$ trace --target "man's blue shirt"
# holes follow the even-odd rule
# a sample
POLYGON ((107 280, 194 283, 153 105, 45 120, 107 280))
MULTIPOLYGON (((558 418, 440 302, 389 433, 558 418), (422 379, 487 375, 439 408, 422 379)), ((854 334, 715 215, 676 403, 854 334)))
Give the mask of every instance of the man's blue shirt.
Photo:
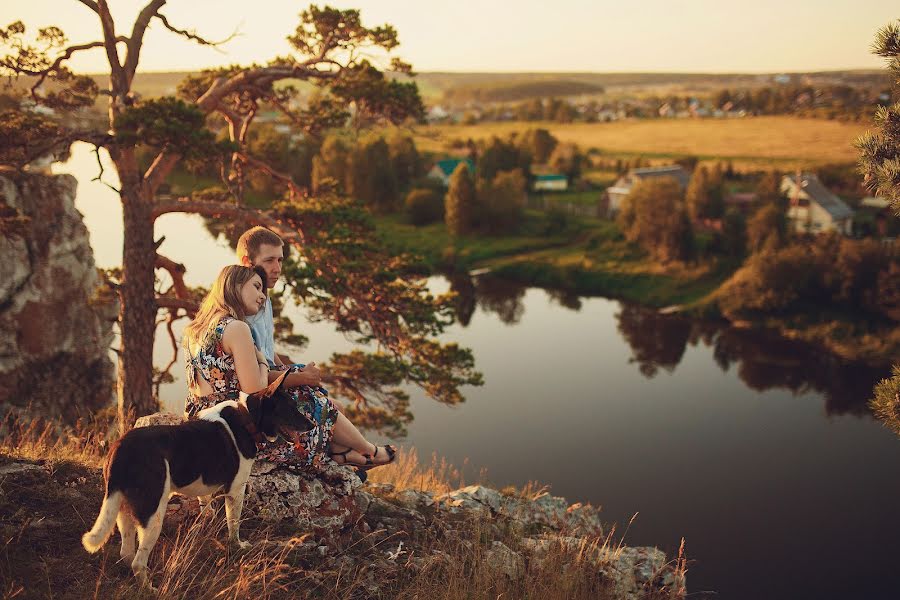
POLYGON ((257 348, 261 351, 268 361, 270 367, 275 367, 274 356, 275 358, 274 338, 274 323, 273 310, 271 300, 267 298, 263 307, 257 314, 246 317, 246 321, 250 327, 253 340, 257 348))

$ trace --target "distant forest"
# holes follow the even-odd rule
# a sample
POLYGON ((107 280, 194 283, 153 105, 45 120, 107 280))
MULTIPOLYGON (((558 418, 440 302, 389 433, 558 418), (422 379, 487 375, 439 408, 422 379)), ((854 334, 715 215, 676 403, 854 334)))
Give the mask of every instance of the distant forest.
MULTIPOLYGON (((544 97, 603 93, 619 87, 633 88, 675 85, 706 92, 727 88, 746 88, 771 85, 775 74, 639 73, 467 73, 419 72, 415 78, 427 103, 451 99, 505 102, 544 97)), ((890 79, 884 70, 856 70, 790 74, 793 81, 810 85, 843 84, 857 86, 890 86, 890 79)), ((138 73, 135 83, 136 91, 149 97, 172 94, 178 84, 189 72, 138 73)))
POLYGON ((598 85, 579 81, 559 80, 550 80, 546 81, 528 81, 509 83, 483 84, 469 84, 450 88, 444 92, 444 100, 451 104, 459 104, 470 101, 481 102, 512 102, 538 98, 564 96, 572 96, 586 94, 603 94, 605 87, 598 85))

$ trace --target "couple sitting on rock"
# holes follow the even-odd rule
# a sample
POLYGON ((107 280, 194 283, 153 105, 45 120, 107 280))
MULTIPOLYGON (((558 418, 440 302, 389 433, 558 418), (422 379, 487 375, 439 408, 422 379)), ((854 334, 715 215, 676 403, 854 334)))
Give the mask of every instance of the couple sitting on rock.
POLYGON ((355 426, 336 407, 320 384, 322 373, 315 363, 284 365, 274 349, 274 326, 272 305, 265 292, 279 280, 283 259, 283 242, 278 235, 262 227, 254 227, 243 234, 236 245, 239 264, 224 267, 203 301, 194 319, 185 329, 183 338, 186 360, 186 372, 189 392, 185 412, 189 416, 225 400, 236 400, 240 391, 249 394, 265 387, 285 370, 289 371, 284 384, 290 395, 314 426, 310 431, 299 435, 290 443, 283 442, 267 444, 258 454, 258 458, 294 468, 320 470, 326 459, 357 468, 363 480, 367 469, 392 462, 396 456, 393 446, 378 446, 367 441, 355 426))

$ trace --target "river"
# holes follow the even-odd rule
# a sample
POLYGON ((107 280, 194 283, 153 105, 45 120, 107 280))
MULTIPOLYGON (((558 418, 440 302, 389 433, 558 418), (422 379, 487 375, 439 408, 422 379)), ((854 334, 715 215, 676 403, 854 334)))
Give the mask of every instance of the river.
MULTIPOLYGON (((537 481, 570 500, 600 505, 607 520, 618 523, 628 545, 657 545, 673 556, 683 536, 689 561, 688 582, 692 598, 897 598, 892 572, 900 555, 900 521, 894 517, 900 497, 900 449, 897 438, 872 417, 866 406, 873 383, 888 372, 844 363, 810 348, 775 337, 669 316, 604 298, 577 298, 486 278, 461 283, 474 309, 443 336, 473 349, 485 386, 465 389, 466 402, 456 408, 440 405, 411 389, 414 419, 400 445, 417 448, 420 458, 436 453, 452 463, 486 470, 489 483, 497 487, 537 481)), ((99 267, 121 264, 121 209, 116 194, 101 183, 89 181, 97 174, 96 159, 85 145, 76 145, 69 161, 55 168, 79 178, 77 205, 85 217, 99 267)), ((169 214, 156 221, 156 236, 166 236, 159 252, 186 265, 188 285, 209 285, 219 268, 233 260, 233 251, 223 237, 213 238, 200 216, 169 214)), ((325 362, 333 351, 346 351, 351 345, 326 323, 307 323, 301 306, 289 305, 286 310, 310 343, 298 358, 325 362)), ((171 410, 180 410, 185 391, 179 361, 173 383, 162 386, 161 399, 171 410)), ((161 367, 172 357, 168 337, 159 329, 154 357, 161 367)), ((429 282, 437 292, 451 285, 440 277, 429 282)))

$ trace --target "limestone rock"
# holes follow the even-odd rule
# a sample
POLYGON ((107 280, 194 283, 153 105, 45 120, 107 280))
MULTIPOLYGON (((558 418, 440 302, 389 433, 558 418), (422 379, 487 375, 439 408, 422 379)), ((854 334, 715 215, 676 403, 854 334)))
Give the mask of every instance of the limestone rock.
POLYGON ((684 574, 676 570, 661 550, 651 547, 616 547, 600 546, 586 542, 585 538, 552 534, 539 537, 524 538, 521 545, 531 564, 539 567, 552 566, 551 557, 555 557, 558 562, 561 555, 576 555, 593 563, 602 577, 611 582, 615 598, 625 600, 636 600, 647 597, 656 590, 666 590, 666 597, 683 597, 686 587, 684 574))
POLYGON ((486 566, 493 571, 504 575, 512 579, 518 579, 524 571, 524 559, 520 554, 514 551, 500 541, 493 541, 490 547, 484 551, 484 561, 486 566))
POLYGON ((603 573, 614 580, 615 584, 616 597, 631 600, 647 597, 648 593, 658 589, 667 589, 674 595, 683 595, 686 590, 685 575, 676 571, 667 561, 666 555, 661 550, 651 547, 623 547, 617 553, 614 560, 602 568, 603 573))
POLYGON ((52 417, 71 423, 110 403, 113 397, 114 369, 109 356, 113 325, 118 311, 113 302, 99 302, 95 294, 99 282, 87 229, 74 203, 77 182, 73 176, 14 173, 0 173, 0 210, 19 215, 18 225, 4 231, 0 241, 0 351, 0 374, 5 382, 0 391, 0 411, 14 410, 34 416, 52 417))
POLYGON ((598 536, 603 533, 598 511, 589 505, 577 504, 569 506, 564 498, 552 496, 544 493, 533 499, 505 495, 493 489, 478 485, 473 485, 433 498, 437 507, 452 514, 468 513, 482 517, 501 517, 515 522, 523 528, 539 526, 586 536, 598 536))
POLYGON ((184 416, 171 413, 163 412, 158 412, 150 415, 139 417, 136 421, 134 426, 135 428, 151 426, 152 425, 178 425, 185 421, 184 416))
POLYGON ((419 510, 434 506, 434 495, 430 492, 419 491, 410 489, 406 489, 396 494, 395 498, 400 505, 411 510, 419 510))
POLYGON ((367 509, 370 498, 367 494, 355 493, 362 484, 350 469, 332 463, 317 473, 290 470, 264 461, 256 461, 248 486, 245 502, 245 511, 267 521, 288 523, 300 533, 311 533, 319 539, 332 540, 351 529, 360 522, 367 509))

